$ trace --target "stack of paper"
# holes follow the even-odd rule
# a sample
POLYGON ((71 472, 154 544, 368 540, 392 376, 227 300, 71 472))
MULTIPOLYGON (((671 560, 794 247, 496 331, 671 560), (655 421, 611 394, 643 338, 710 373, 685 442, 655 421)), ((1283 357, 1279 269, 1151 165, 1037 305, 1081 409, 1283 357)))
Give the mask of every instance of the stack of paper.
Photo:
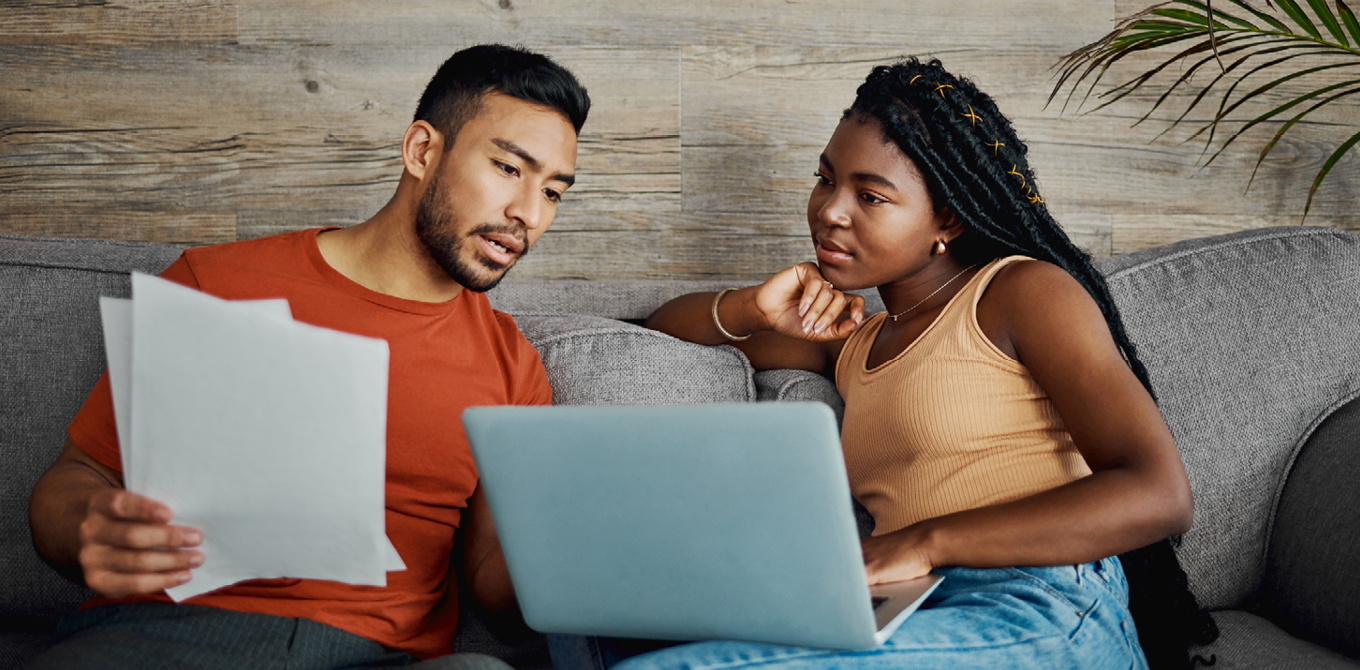
POLYGON ((386 571, 406 569, 386 535, 384 503, 386 403, 389 352, 387 342, 295 322, 285 300, 228 302, 156 277, 133 274, 133 299, 101 298, 101 304, 117 428, 126 488, 169 505, 178 523, 202 530, 205 561, 187 584, 166 591, 176 602, 246 579, 285 577, 318 579, 379 586, 386 585, 386 571))

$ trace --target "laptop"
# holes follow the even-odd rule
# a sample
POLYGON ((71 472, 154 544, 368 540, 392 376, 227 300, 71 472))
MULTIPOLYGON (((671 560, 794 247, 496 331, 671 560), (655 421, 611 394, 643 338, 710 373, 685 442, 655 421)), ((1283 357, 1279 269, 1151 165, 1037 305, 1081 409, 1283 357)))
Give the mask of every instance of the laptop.
POLYGON ((939 575, 870 588, 867 581, 834 414, 823 403, 763 403, 671 406, 513 406, 468 408, 463 420, 526 624, 541 632, 684 641, 724 639, 837 649, 872 649, 887 639, 944 578, 939 575))

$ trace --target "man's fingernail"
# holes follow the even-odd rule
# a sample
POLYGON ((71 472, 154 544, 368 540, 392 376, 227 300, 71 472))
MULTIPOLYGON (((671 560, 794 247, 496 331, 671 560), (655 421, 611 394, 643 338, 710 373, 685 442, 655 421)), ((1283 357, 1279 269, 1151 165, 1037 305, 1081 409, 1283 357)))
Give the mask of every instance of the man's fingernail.
POLYGON ((191 573, 185 572, 177 576, 176 580, 178 584, 183 584, 189 582, 192 577, 191 573))
POLYGON ((201 566, 204 562, 204 558, 202 554, 195 554, 190 557, 190 564, 192 568, 197 568, 201 566))
POLYGON ((197 531, 189 531, 185 534, 184 538, 186 542, 192 545, 196 545, 200 543, 202 539, 201 533, 197 531))

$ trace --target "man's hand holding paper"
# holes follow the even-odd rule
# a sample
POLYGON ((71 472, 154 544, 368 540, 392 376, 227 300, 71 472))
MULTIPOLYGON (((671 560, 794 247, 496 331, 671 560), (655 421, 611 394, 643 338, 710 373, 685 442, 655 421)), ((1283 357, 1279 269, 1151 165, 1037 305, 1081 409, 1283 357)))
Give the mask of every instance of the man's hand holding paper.
POLYGON ((120 434, 129 436, 123 450, 125 486, 138 497, 110 499, 109 515, 92 513, 87 522, 113 537, 106 552, 113 562, 121 561, 126 592, 139 593, 145 585, 171 579, 163 574, 127 577, 135 568, 180 570, 187 552, 143 550, 188 541, 193 532, 170 532, 169 515, 201 533, 202 560, 191 581, 166 588, 172 598, 180 600, 246 579, 281 577, 325 579, 368 585, 384 586, 388 569, 405 569, 384 531, 385 420, 388 353, 386 342, 291 321, 283 301, 228 302, 158 278, 135 275, 131 308, 105 302, 111 381, 120 434), (131 334, 119 334, 120 320, 131 334), (132 551, 115 549, 121 542, 132 551), (120 380, 119 369, 131 371, 120 380))

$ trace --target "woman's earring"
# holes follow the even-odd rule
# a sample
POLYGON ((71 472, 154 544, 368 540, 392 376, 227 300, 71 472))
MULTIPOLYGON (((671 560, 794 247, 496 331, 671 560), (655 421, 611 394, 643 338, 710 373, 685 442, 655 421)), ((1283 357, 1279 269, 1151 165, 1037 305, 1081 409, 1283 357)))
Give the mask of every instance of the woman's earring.
POLYGON ((933 255, 943 255, 946 251, 947 247, 945 242, 941 240, 937 240, 932 250, 933 255))

